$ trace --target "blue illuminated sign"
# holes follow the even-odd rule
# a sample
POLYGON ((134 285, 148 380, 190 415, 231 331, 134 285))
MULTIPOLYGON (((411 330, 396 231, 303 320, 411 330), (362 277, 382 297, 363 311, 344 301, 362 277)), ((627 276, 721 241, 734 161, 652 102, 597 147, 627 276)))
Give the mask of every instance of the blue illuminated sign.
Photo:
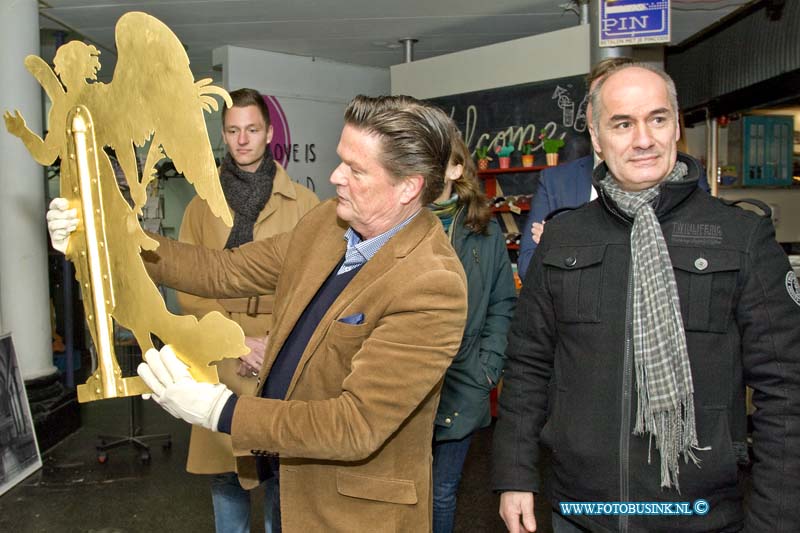
POLYGON ((634 0, 600 0, 599 21, 599 46, 603 47, 670 42, 670 0, 656 0, 652 1, 634 0))

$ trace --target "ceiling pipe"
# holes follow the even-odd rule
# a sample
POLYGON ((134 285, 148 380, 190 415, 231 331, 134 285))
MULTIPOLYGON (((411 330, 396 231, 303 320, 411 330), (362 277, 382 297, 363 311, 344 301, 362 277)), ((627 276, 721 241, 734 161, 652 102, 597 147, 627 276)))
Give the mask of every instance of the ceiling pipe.
POLYGON ((586 25, 590 23, 589 12, 589 0, 577 0, 579 8, 580 25, 586 25))
POLYGON ((397 41, 404 45, 404 62, 409 63, 414 61, 413 53, 414 45, 419 40, 411 38, 407 38, 397 41))

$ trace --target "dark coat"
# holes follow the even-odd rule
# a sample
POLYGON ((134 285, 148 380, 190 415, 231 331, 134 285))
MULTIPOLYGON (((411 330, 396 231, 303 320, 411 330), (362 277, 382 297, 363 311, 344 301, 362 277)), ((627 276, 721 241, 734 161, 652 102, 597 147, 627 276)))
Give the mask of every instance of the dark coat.
MULTIPOLYGON (((550 221, 532 264, 509 335, 508 360, 494 445, 494 489, 539 492, 539 444, 551 449, 553 470, 551 500, 556 507, 559 502, 638 502, 707 500, 711 508, 706 516, 581 516, 574 519, 595 531, 736 531, 744 525, 747 531, 800 531, 800 357, 800 298, 795 277, 768 218, 727 204, 698 189, 695 183, 664 183, 655 207, 675 271, 693 378, 695 411, 699 445, 711 449, 697 452, 701 467, 680 462, 680 492, 661 489, 658 450, 648 448, 649 438, 633 436, 636 394, 632 355, 629 264, 631 223, 602 192, 596 201, 550 221), (745 384, 754 389, 752 493, 744 510, 737 466, 746 440, 745 384)), ((697 161, 680 154, 694 180, 701 174, 697 161)), ((607 171, 603 164, 595 174, 595 181, 607 171)))
POLYGON ((496 221, 490 221, 487 235, 474 233, 464 226, 465 213, 463 208, 456 213, 450 229, 450 238, 464 269, 467 279, 468 301, 467 319, 464 336, 459 350, 446 374, 436 418, 435 441, 460 439, 491 422, 489 394, 500 378, 505 364, 505 352, 507 341, 507 334, 516 301, 516 290, 504 237, 496 221))
MULTIPOLYGON (((594 162, 594 155, 589 155, 557 166, 545 168, 541 173, 538 186, 533 198, 530 211, 523 226, 518 262, 518 271, 523 282, 537 245, 532 238, 531 225, 535 222, 541 222, 557 210, 579 207, 590 200, 592 187, 592 174, 594 162)), ((699 188, 709 192, 708 181, 703 177, 697 183, 699 188)))
POLYGON ((517 263, 520 277, 523 281, 537 245, 532 239, 531 225, 535 222, 542 222, 551 213, 559 209, 578 207, 590 201, 594 156, 590 155, 560 165, 547 168, 541 171, 539 183, 531 203, 531 209, 523 225, 520 249, 517 263))

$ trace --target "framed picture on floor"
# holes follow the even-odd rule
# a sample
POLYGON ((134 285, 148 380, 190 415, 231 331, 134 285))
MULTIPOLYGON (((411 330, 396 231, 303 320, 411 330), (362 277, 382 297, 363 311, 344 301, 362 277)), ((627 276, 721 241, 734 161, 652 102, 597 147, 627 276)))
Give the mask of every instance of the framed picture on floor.
POLYGON ((0 335, 0 496, 6 492, 42 466, 41 458, 33 427, 33 422, 24 385, 19 369, 11 335, 0 335))

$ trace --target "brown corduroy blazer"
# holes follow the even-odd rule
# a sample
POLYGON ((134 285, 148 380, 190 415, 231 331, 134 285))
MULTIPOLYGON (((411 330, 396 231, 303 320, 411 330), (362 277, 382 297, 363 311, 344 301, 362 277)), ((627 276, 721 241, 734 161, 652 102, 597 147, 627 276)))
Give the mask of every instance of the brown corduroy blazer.
POLYGON ((247 489, 255 485, 255 456, 277 454, 280 458, 282 528, 288 533, 314 531, 422 532, 431 530, 431 441, 442 378, 460 344, 466 316, 467 296, 464 272, 436 217, 424 208, 363 267, 333 303, 309 341, 291 381, 285 401, 258 398, 266 374, 302 312, 344 254, 346 224, 337 219, 335 198, 313 210, 289 233, 249 244, 232 251, 211 251, 162 239, 158 254, 164 258, 149 269, 156 280, 184 291, 210 297, 241 297, 275 290, 274 324, 257 395, 240 398, 233 417, 232 438, 240 479, 247 489), (362 312, 365 322, 354 326, 339 319, 362 312))

